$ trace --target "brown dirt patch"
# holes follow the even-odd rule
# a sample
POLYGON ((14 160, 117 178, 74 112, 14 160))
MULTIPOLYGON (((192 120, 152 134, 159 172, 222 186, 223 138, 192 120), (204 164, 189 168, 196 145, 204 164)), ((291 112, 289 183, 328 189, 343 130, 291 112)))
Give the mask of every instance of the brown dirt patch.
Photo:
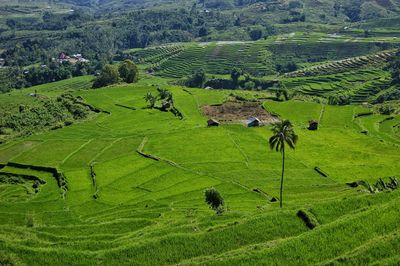
POLYGON ((263 125, 273 123, 279 121, 278 118, 274 117, 263 108, 259 102, 226 102, 221 105, 213 105, 203 106, 202 109, 203 114, 209 118, 217 120, 222 123, 246 123, 247 119, 251 117, 256 117, 260 120, 263 125))

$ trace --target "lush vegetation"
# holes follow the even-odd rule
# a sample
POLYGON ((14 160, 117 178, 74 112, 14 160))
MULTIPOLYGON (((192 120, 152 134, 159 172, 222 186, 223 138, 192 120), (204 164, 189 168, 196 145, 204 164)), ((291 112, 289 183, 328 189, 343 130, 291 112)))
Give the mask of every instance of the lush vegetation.
POLYGON ((399 208, 400 147, 399 1, 327 0, 260 1, 256 0, 146 1, 93 0, 19 1, 4 0, 0 5, 0 177, 0 265, 323 265, 400 265, 399 208))
POLYGON ((306 264, 326 261, 349 260, 352 264, 386 261, 397 263, 397 251, 398 189, 387 193, 369 193, 366 188, 352 188, 345 183, 361 180, 374 184, 380 178, 398 175, 399 116, 374 114, 372 109, 355 105, 335 106, 296 100, 283 101, 262 100, 267 110, 291 121, 299 139, 296 151, 286 150, 285 169, 284 204, 282 211, 274 198, 279 200, 281 155, 268 149, 268 140, 272 135, 267 128, 246 128, 239 124, 225 125, 215 128, 208 128, 199 106, 222 103, 233 93, 241 95, 242 99, 264 99, 272 96, 264 92, 192 89, 168 85, 160 78, 143 76, 139 82, 131 85, 123 84, 96 90, 73 90, 75 79, 67 80, 72 86, 61 88, 60 82, 13 92, 0 98, 4 102, 25 97, 31 91, 56 99, 58 94, 68 89, 76 97, 80 96, 90 104, 110 113, 102 113, 95 119, 9 142, 1 145, 0 160, 5 166, 0 172, 36 176, 46 182, 37 193, 27 194, 23 187, 33 183, 1 183, 1 249, 7 251, 2 260, 29 263, 33 259, 41 264, 81 263, 88 264, 95 262, 111 263, 166 264, 232 264, 252 262, 257 263, 266 253, 270 261, 292 264, 301 259, 306 264), (152 86, 156 81, 173 95, 173 104, 182 112, 184 119, 178 120, 172 113, 148 108, 143 96, 147 93, 167 95, 162 89, 152 86), (37 166, 56 167, 65 175, 68 185, 64 198, 55 178, 37 166), (223 196, 224 212, 210 208, 205 201, 205 190, 213 187, 218 191, 215 202, 222 202, 218 195, 223 196), (310 119, 319 119, 321 125, 317 131, 306 130, 310 119), (317 229, 309 230, 306 220, 317 225, 317 229), (354 118, 354 113, 372 112, 372 114, 354 118), (326 173, 327 177, 322 176, 315 167, 326 173), (365 251, 359 254, 359 247, 366 247, 365 251), (50 256, 49 251, 63 256, 50 256), (20 168, 25 165, 32 165, 30 169, 20 168))

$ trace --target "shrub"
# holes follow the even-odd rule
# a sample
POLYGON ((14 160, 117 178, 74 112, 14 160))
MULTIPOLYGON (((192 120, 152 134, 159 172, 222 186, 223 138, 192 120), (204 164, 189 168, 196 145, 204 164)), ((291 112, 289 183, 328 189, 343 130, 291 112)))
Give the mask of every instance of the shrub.
POLYGON ((224 199, 223 198, 219 192, 214 188, 210 188, 205 190, 205 199, 206 203, 210 205, 210 209, 211 208, 217 212, 217 214, 219 214, 223 212, 224 199))
POLYGON ((299 210, 297 213, 297 215, 305 224, 309 229, 313 229, 319 225, 318 221, 316 218, 310 211, 306 210, 299 210))
POLYGON ((250 90, 254 89, 255 85, 256 84, 252 81, 247 81, 246 83, 245 81, 244 88, 244 89, 249 90, 250 90))
POLYGON ((396 110, 394 106, 389 104, 384 104, 380 106, 379 105, 378 112, 381 114, 385 115, 389 115, 393 114, 396 110))
POLYGON ((350 99, 349 95, 341 94, 343 95, 335 95, 329 96, 328 100, 328 104, 333 105, 345 105, 350 104, 350 99))

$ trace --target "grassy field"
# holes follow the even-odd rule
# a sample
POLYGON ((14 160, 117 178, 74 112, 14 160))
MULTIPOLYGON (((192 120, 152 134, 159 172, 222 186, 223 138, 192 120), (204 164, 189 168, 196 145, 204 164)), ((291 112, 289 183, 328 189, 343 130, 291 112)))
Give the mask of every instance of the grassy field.
MULTIPOLYGON (((205 265, 260 265, 361 264, 398 265, 400 242, 398 226, 400 191, 373 194, 347 186, 346 182, 363 180, 374 183, 379 179, 400 174, 400 144, 399 115, 390 120, 385 115, 354 116, 370 109, 358 105, 336 106, 293 100, 285 102, 263 101, 265 109, 293 122, 299 137, 298 149, 288 152, 284 194, 284 208, 279 210, 279 202, 271 202, 272 197, 279 197, 281 154, 269 150, 267 141, 271 134, 269 127, 247 128, 239 124, 224 125, 216 128, 206 128, 207 117, 202 116, 200 106, 223 103, 232 91, 191 89, 168 85, 166 80, 159 77, 143 76, 139 83, 132 85, 118 85, 96 90, 89 90, 91 77, 81 77, 0 95, 0 102, 27 102, 32 91, 52 97, 66 91, 109 113, 100 113, 94 118, 60 129, 39 133, 0 145, 0 174, 32 175, 45 182, 33 193, 31 181, 16 184, 0 183, 0 258, 27 265, 205 265), (147 92, 157 92, 154 84, 159 84, 173 93, 175 105, 184 114, 182 121, 168 112, 145 108, 143 97, 147 92), (204 203, 204 189, 216 187, 224 197, 227 211, 218 216, 204 203), (296 214, 302 209, 314 216, 319 224, 311 231, 296 214), (67 191, 63 190, 54 173, 44 167, 57 170, 65 176, 67 191), (310 132, 307 127, 310 119, 320 120, 320 129, 310 132), (141 148, 144 153, 156 156, 159 160, 144 157, 135 151, 141 148), (315 166, 327 173, 326 178, 315 171, 315 166), (121 106, 136 107, 132 110, 121 106)), ((264 97, 258 92, 244 92, 253 97, 264 97)))

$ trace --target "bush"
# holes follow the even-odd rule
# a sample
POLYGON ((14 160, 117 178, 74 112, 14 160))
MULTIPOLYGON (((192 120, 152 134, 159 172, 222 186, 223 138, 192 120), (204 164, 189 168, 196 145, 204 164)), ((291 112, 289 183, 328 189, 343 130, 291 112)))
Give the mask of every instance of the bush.
POLYGON ((382 105, 378 108, 378 112, 381 114, 386 115, 390 115, 394 113, 396 109, 395 108, 393 105, 388 104, 384 104, 382 105))
POLYGON ((297 215, 305 224, 309 229, 313 229, 319 225, 318 221, 316 218, 310 211, 306 210, 299 210, 297 213, 297 215))
POLYGON ((245 82, 244 87, 244 89, 249 90, 250 90, 254 89, 255 85, 256 84, 252 81, 247 81, 249 82, 245 82))
POLYGON ((337 95, 329 96, 328 100, 328 104, 333 105, 345 105, 350 104, 350 99, 349 95, 345 95, 343 94, 341 95, 337 95))
POLYGON ((205 190, 205 201, 210 205, 210 209, 211 208, 217 212, 217 214, 221 214, 223 212, 224 200, 220 193, 214 188, 210 188, 205 190))

